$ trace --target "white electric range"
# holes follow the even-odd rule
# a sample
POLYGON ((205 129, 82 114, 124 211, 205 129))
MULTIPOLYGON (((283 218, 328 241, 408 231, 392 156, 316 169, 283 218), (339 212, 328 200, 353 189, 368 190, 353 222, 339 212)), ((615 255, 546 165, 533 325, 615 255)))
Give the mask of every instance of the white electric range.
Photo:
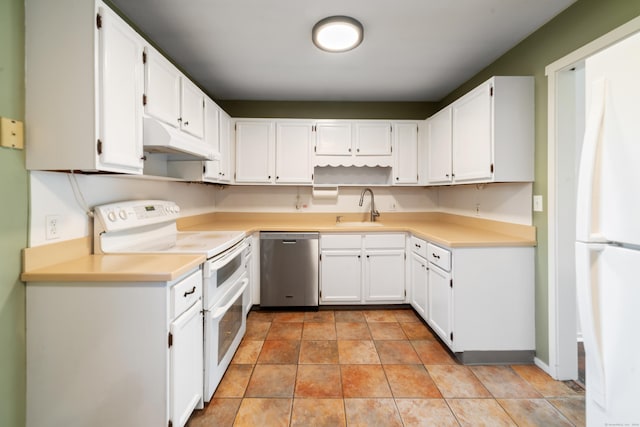
POLYGON ((200 231, 192 232, 178 231, 176 224, 180 209, 174 202, 157 200, 125 201, 94 207, 94 252, 98 254, 121 253, 156 253, 160 254, 183 253, 204 254, 208 259, 202 264, 203 284, 202 310, 204 323, 204 400, 209 401, 218 385, 246 331, 246 321, 245 292, 250 292, 246 258, 249 248, 243 231, 200 231))

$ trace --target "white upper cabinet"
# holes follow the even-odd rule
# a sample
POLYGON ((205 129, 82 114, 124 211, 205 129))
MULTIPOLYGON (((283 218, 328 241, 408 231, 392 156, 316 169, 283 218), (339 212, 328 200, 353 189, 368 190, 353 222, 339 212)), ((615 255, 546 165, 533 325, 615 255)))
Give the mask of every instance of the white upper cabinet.
POLYGON ((350 155, 352 152, 352 123, 347 121, 318 121, 315 126, 316 134, 315 155, 338 156, 350 155))
POLYGON ((355 155, 371 155, 382 156, 391 154, 391 138, 392 128, 390 122, 377 120, 371 121, 361 121, 355 122, 355 155))
POLYGON ((394 155, 393 176, 393 185, 414 184, 418 184, 419 180, 419 158, 418 122, 398 122, 393 124, 393 151, 394 155))
POLYGON ((431 184, 436 183, 449 183, 453 180, 452 173, 452 141, 451 137, 452 131, 452 107, 447 107, 426 120, 427 144, 427 160, 428 164, 427 173, 427 182, 431 184))
POLYGON ((271 183, 275 174, 275 159, 274 155, 275 139, 275 129, 274 122, 270 121, 246 121, 242 120, 235 123, 236 141, 236 164, 235 181, 239 183, 271 183))
POLYGON ((524 76, 498 76, 490 79, 427 120, 428 144, 428 183, 433 184, 501 182, 526 182, 533 181, 534 151, 534 77, 524 76))
POLYGON ((182 130, 198 138, 204 138, 204 133, 205 95, 195 84, 183 77, 181 80, 181 109, 180 126, 182 130))
POLYGON ((217 171, 219 178, 219 182, 226 183, 230 183, 233 176, 233 163, 231 159, 232 144, 233 138, 232 139, 231 117, 223 110, 219 110, 219 144, 220 160, 213 163, 217 163, 217 171))
POLYGON ((142 114, 143 69, 142 64, 143 39, 110 9, 100 2, 60 2, 30 1, 25 4, 25 18, 30 28, 39 30, 27 32, 26 43, 26 144, 26 167, 30 170, 69 170, 96 171, 141 174, 143 169, 142 114))
POLYGON ((180 96, 181 74, 177 68, 156 50, 150 47, 145 47, 145 92, 144 101, 146 114, 155 118, 173 127, 180 128, 180 96))
POLYGON ((298 183, 309 184, 312 182, 313 172, 312 163, 313 131, 312 133, 313 122, 287 121, 276 123, 276 183, 289 183, 294 184, 298 183))

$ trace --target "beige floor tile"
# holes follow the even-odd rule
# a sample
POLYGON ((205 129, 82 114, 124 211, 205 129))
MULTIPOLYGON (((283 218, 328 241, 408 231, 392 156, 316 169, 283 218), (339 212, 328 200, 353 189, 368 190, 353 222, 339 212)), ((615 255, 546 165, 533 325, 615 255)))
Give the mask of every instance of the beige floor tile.
POLYGON ((248 340, 264 340, 268 333, 271 326, 271 322, 257 321, 247 321, 247 327, 245 335, 243 339, 248 340))
POLYGON ((337 339, 342 340, 368 340, 372 339, 370 331, 367 322, 336 322, 337 339))
POLYGON ((233 364, 255 364, 261 351, 264 341, 260 340, 243 340, 240 345, 233 358, 231 362, 233 364))
POLYGON ((342 399, 333 399, 295 398, 293 402, 293 407, 291 419, 291 427, 337 427, 346 426, 346 420, 344 407, 344 403, 342 399))
POLYGON ((305 340, 336 340, 336 330, 335 323, 322 322, 305 322, 303 326, 302 339, 305 340))
POLYGON ((223 377, 214 394, 214 397, 219 398, 232 398, 236 397, 240 398, 244 396, 246 388, 249 382, 253 369, 253 365, 230 365, 223 377))
POLYGON ((386 364, 420 364, 421 361, 410 342, 406 340, 398 341, 390 341, 375 341, 375 344, 381 363, 386 364))
POLYGON ((274 312, 254 311, 250 311, 250 312, 247 318, 247 322, 256 321, 265 322, 269 322, 273 321, 275 314, 274 312))
POLYGON ((439 341, 431 340, 412 340, 411 343, 423 364, 428 365, 458 364, 458 363, 443 346, 439 341))
POLYGON ((442 399, 395 399, 402 421, 405 427, 430 427, 434 426, 443 427, 457 427, 459 425, 446 402, 442 399))
POLYGON ((493 399, 447 399, 446 401, 462 427, 511 427, 516 425, 500 405, 493 399))
POLYGON ((296 323, 304 321, 305 313, 303 312, 276 312, 273 317, 273 322, 294 322, 296 323))
POLYGON ((535 365, 515 365, 511 367, 517 374, 530 384, 541 394, 546 397, 576 396, 580 394, 570 388, 561 381, 557 381, 552 378, 546 373, 535 365))
POLYGON ((385 310, 382 309, 378 310, 365 310, 364 313, 365 318, 368 323, 383 322, 397 322, 397 320, 393 310, 385 310))
POLYGON ((373 426, 388 427, 402 426, 403 425, 393 399, 344 399, 347 422, 347 425, 351 427, 369 427, 373 426))
POLYGON ((292 399, 264 398, 251 398, 243 400, 238 411, 234 425, 236 427, 254 427, 258 426, 281 427, 285 427, 289 425, 292 403, 292 399))
POLYGON ((257 360, 257 363, 262 364, 293 364, 298 363, 300 345, 300 341, 292 340, 268 340, 263 343, 262 348, 257 360))
POLYGON ((331 340, 326 340, 324 341, 301 341, 299 359, 298 364, 335 364, 339 363, 337 341, 331 340))
POLYGON ((341 371, 343 394, 345 398, 350 397, 392 397, 391 391, 388 384, 384 371, 381 365, 340 365, 341 371))
POLYGON ((560 412, 547 401, 543 399, 498 399, 498 402, 516 423, 520 427, 573 427, 573 424, 568 421, 560 412))
POLYGON ((400 325, 408 339, 413 340, 434 340, 436 339, 432 332, 429 329, 429 328, 420 322, 401 322, 400 325))
POLYGON ((580 397, 569 397, 548 399, 549 402, 555 407, 568 419, 577 427, 582 427, 586 425, 585 402, 584 395, 580 397))
POLYGON ((413 365, 383 365, 384 370, 394 398, 441 398, 442 396, 440 392, 422 364, 415 364, 413 365))
POLYGON ((372 336, 374 340, 406 340, 407 337, 400 326, 400 324, 396 322, 382 322, 378 323, 369 323, 368 325, 372 336))
POLYGON ((301 322, 278 322, 280 323, 273 322, 266 337, 266 340, 300 340, 302 335, 303 323, 301 322))
POLYGON ((412 309, 403 309, 399 310, 394 310, 393 312, 398 322, 421 322, 417 315, 415 313, 412 309))
POLYGON ((221 399, 213 398, 203 410, 194 412, 186 426, 189 427, 207 427, 211 426, 222 427, 232 427, 239 407, 242 401, 240 398, 225 398, 221 399))
POLYGON ((380 359, 372 340, 337 340, 338 347, 339 363, 342 364, 380 364, 380 359))
POLYGON ((519 376, 508 366, 472 366, 470 369, 495 398, 541 398, 542 396, 528 383, 519 376))
POLYGON ((335 321, 334 311, 330 310, 321 310, 323 311, 309 312, 304 312, 304 322, 329 322, 334 323, 335 321))
POLYGON ((363 311, 359 310, 335 310, 334 312, 335 322, 366 322, 363 311))
MULTIPOLYGON (((256 364, 245 393, 245 397, 272 397, 276 398, 283 397, 293 397, 294 388, 297 369, 297 365, 257 365, 256 364)), ((244 365, 235 365, 239 367, 244 365)))
POLYGON ((300 365, 297 372, 294 396, 304 398, 342 398, 342 387, 340 365, 300 365))
POLYGON ((426 365, 426 368, 433 380, 445 398, 485 398, 492 397, 490 393, 477 378, 468 367, 459 365, 426 365))

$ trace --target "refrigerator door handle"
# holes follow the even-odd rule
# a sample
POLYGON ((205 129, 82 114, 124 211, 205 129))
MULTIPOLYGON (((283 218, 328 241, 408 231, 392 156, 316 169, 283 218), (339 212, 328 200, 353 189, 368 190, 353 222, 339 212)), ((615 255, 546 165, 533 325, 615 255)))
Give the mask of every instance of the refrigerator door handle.
POLYGON ((597 203, 600 199, 599 172, 599 161, 600 143, 605 111, 606 83, 604 77, 592 82, 592 98, 586 124, 579 169, 576 206, 578 214, 576 220, 576 237, 577 241, 601 242, 605 241, 604 237, 599 233, 599 214, 597 208, 597 203))
POLYGON ((603 408, 606 408, 605 381, 605 373, 603 361, 602 322, 599 305, 602 296, 600 288, 602 285, 597 265, 598 258, 602 255, 606 245, 577 243, 575 248, 576 264, 576 273, 577 295, 580 319, 586 352, 590 354, 589 361, 595 365, 589 371, 589 395, 591 399, 603 408))

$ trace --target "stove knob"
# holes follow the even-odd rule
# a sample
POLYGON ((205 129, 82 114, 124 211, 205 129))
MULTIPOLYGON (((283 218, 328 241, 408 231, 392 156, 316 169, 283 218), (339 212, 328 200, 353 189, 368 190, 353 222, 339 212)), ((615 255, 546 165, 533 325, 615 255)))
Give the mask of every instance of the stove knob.
POLYGON ((114 211, 110 211, 107 216, 107 217, 111 222, 115 222, 117 219, 116 215, 114 211))
POLYGON ((174 211, 176 214, 180 212, 180 207, 176 205, 174 209, 174 211))
POLYGON ((123 220, 127 220, 128 214, 127 216, 127 212, 124 209, 119 211, 119 217, 123 220))

